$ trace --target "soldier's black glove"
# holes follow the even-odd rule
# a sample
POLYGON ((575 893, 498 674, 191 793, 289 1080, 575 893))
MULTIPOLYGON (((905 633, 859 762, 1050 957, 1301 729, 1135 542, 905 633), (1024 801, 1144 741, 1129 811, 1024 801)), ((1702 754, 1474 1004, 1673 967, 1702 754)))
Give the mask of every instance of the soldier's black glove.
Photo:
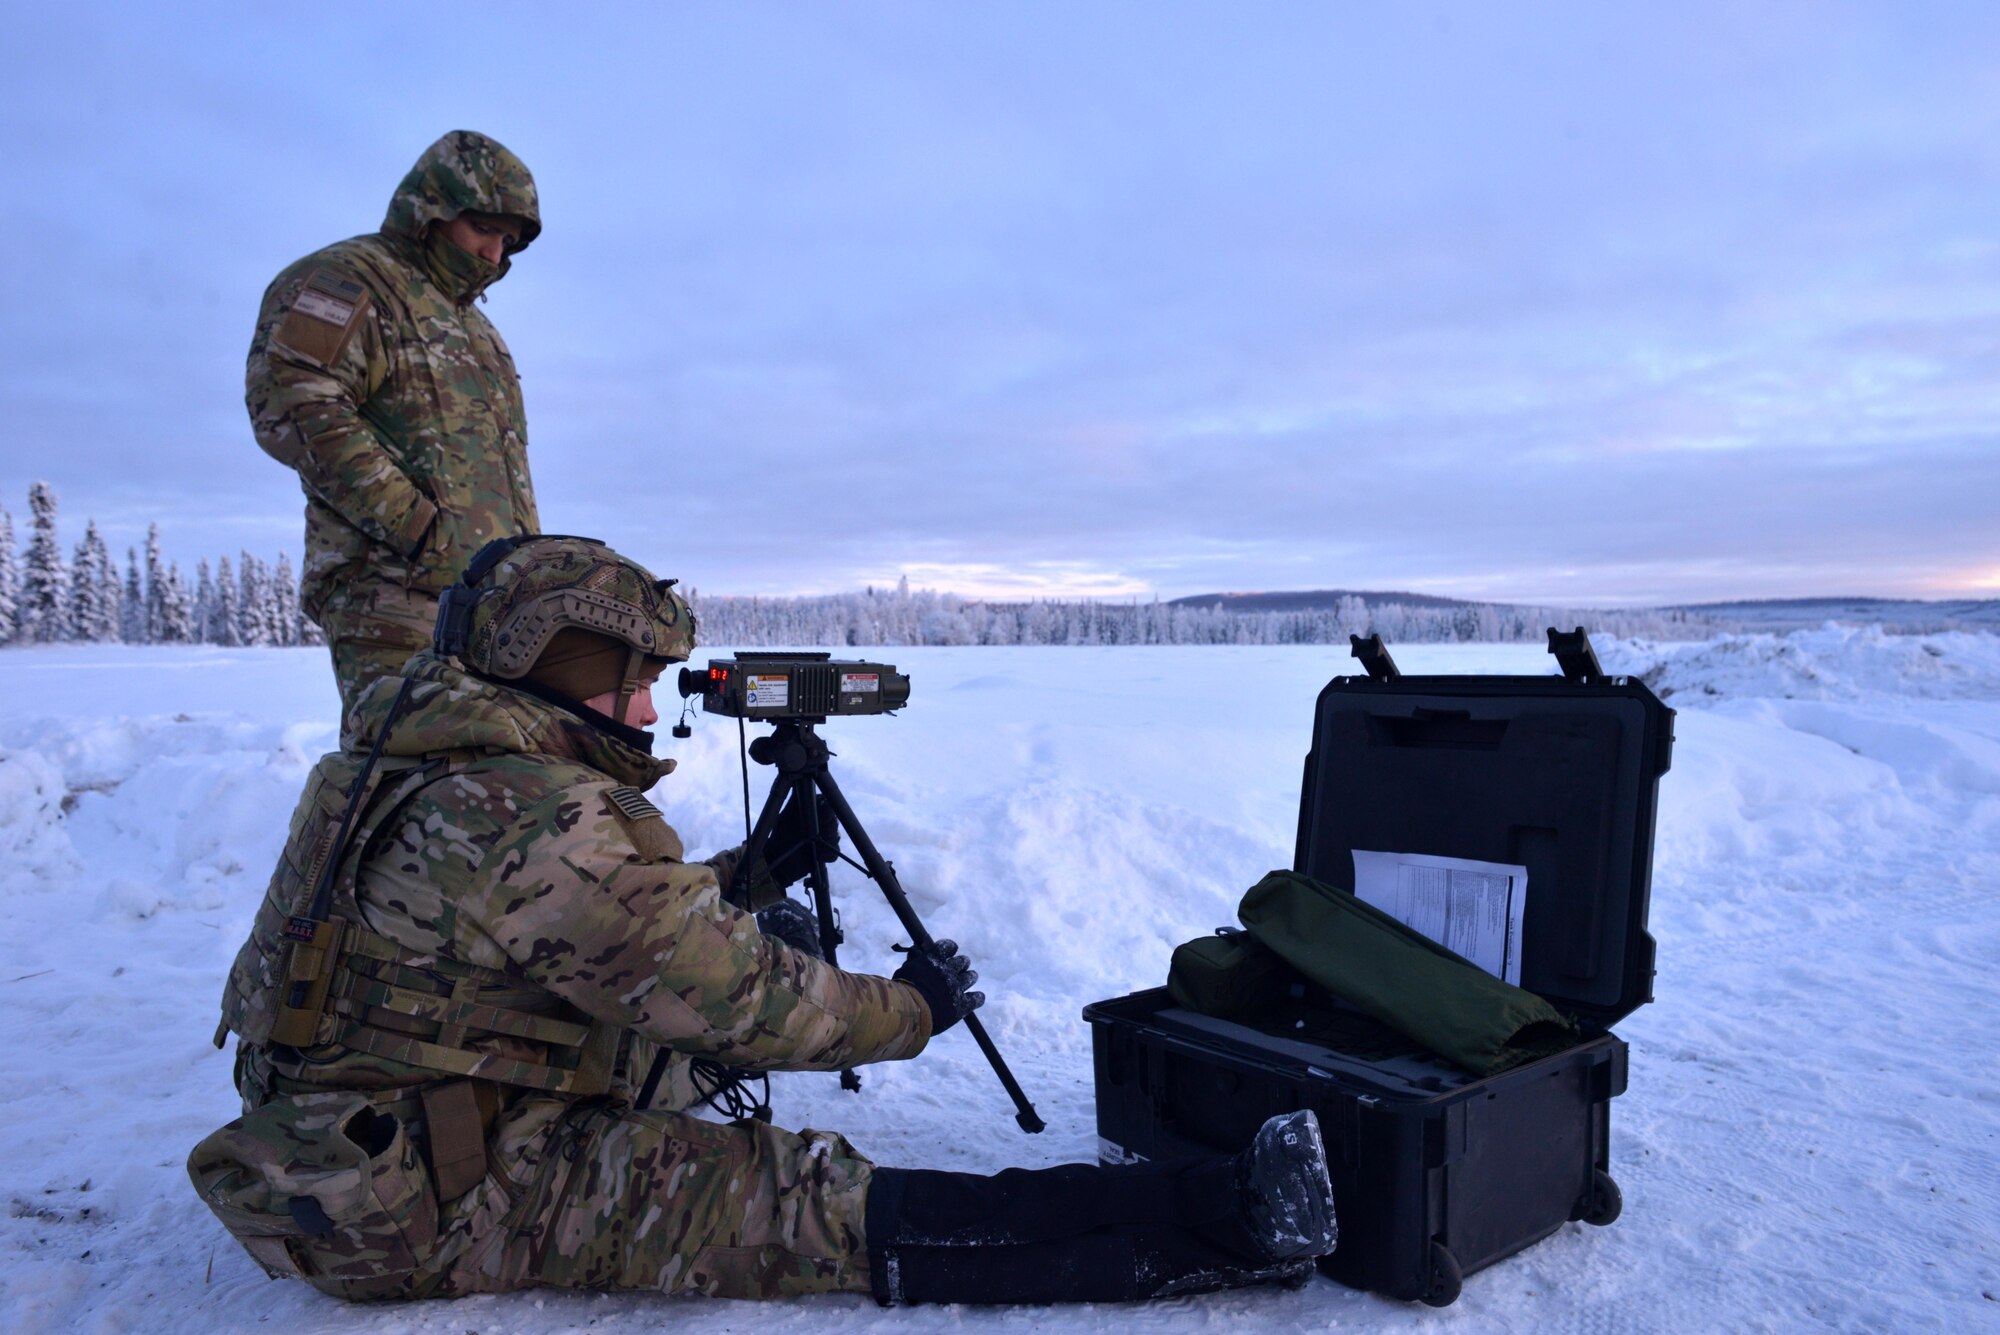
MULTIPOLYGON (((779 813, 765 846, 767 869, 773 882, 780 888, 788 887, 806 877, 812 865, 812 848, 805 805, 801 797, 794 795, 779 813)), ((817 809, 819 848, 824 861, 830 863, 837 859, 841 849, 839 824, 831 805, 824 795, 814 793, 813 800, 817 809)))
POLYGON ((935 942, 931 947, 911 947, 905 961, 894 973, 893 978, 914 987, 923 997, 932 1014, 932 1034, 944 1032, 984 1003, 984 993, 969 990, 978 977, 965 956, 957 954, 957 943, 948 939, 935 942))
POLYGON ((817 959, 824 959, 816 915, 797 900, 782 898, 754 914, 759 931, 764 935, 780 941, 793 949, 817 959))

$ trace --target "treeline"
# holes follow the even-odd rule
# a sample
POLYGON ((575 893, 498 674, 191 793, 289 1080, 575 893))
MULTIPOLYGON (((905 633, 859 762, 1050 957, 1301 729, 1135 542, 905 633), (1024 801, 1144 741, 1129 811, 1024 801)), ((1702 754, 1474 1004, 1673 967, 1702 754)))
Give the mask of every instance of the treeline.
POLYGON ((1387 642, 1540 642, 1548 627, 1586 626, 1597 634, 1671 639, 1701 637, 1727 629, 1715 620, 1679 610, 1584 610, 1484 604, 1433 607, 1387 602, 1372 605, 1351 594, 1330 610, 1247 612, 1159 602, 1129 603, 1043 601, 1001 604, 909 588, 906 579, 894 590, 793 598, 707 597, 691 592, 703 644, 717 646, 1094 645, 1225 645, 1346 644, 1350 634, 1381 633, 1387 642))
POLYGON ((66 562, 57 531, 58 500, 52 487, 39 481, 29 491, 30 529, 25 549, 17 554, 12 516, 0 507, 0 644, 40 644, 64 642, 115 642, 152 644, 289 645, 325 643, 318 628, 301 614, 296 577, 289 556, 281 552, 274 566, 244 551, 234 565, 225 555, 213 567, 200 560, 191 584, 175 563, 162 561, 157 523, 150 526, 143 560, 136 548, 129 548, 122 573, 92 519, 66 562))
MULTIPOLYGON (((910 588, 905 578, 896 588, 807 597, 705 597, 691 590, 703 644, 713 647, 975 645, 1225 645, 1346 644, 1349 634, 1381 633, 1389 643, 1541 641, 1547 628, 1583 625, 1600 634, 1668 639, 1698 638, 1733 628, 1728 622, 1679 610, 1581 610, 1485 604, 1421 606, 1346 596, 1335 608, 1303 611, 1233 611, 1217 606, 1048 600, 993 602, 910 588)), ((198 563, 192 580, 160 554, 158 524, 150 526, 144 553, 129 547, 122 572, 92 519, 66 562, 57 533, 57 496, 49 484, 37 482, 29 491, 30 528, 25 549, 17 552, 12 517, 0 507, 0 645, 75 642, 249 646, 323 644, 322 632, 300 611, 296 576, 288 554, 269 564, 249 553, 198 563)))

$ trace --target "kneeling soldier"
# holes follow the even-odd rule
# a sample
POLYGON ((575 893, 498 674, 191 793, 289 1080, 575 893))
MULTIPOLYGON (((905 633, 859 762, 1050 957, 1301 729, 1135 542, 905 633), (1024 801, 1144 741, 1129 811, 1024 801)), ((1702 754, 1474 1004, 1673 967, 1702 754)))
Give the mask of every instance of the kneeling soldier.
POLYGON ((1176 1163, 1010 1170, 993 1176, 876 1167, 838 1135, 634 1106, 656 1053, 744 1070, 832 1070, 913 1056, 982 1001, 967 962, 947 943, 913 954, 891 979, 845 972, 814 957, 778 874, 761 880, 756 914, 721 898, 739 850, 694 862, 644 795, 674 764, 651 757, 652 681, 695 648, 692 613, 667 582, 590 539, 534 537, 490 543, 443 600, 434 648, 367 690, 346 750, 323 757, 309 779, 271 885, 225 989, 222 1030, 239 1035, 235 1075, 246 1113, 196 1146, 188 1167, 201 1196, 265 1269, 349 1298, 397 1298, 560 1286, 760 1297, 831 1291, 871 1292, 882 1302, 1125 1300, 1270 1280, 1303 1281, 1335 1240, 1331 1193, 1318 1129, 1309 1112, 1271 1120, 1241 1155, 1176 1163))

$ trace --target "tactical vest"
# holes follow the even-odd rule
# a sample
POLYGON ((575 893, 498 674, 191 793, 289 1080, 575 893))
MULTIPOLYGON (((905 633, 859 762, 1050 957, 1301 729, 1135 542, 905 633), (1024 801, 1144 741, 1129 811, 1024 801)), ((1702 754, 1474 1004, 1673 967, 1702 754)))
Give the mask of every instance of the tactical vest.
POLYGON ((423 788, 462 767, 466 759, 447 755, 421 758, 378 757, 371 769, 346 756, 323 763, 313 771, 292 822, 291 835, 225 987, 217 1046, 233 1031, 246 1043, 268 1047, 281 1074, 302 1069, 313 1050, 336 1046, 450 1077, 472 1078, 537 1091, 588 1097, 609 1091, 623 1031, 595 1020, 527 978, 405 947, 365 926, 356 896, 359 871, 374 836, 423 788), (310 912, 316 892, 336 856, 324 917, 310 912), (508 1039, 496 1053, 488 1041, 508 1039))

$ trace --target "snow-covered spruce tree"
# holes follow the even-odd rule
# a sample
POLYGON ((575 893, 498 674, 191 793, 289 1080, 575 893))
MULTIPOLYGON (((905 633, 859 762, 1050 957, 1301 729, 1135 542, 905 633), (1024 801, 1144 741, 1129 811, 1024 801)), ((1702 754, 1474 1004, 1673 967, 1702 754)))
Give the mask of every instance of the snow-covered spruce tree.
POLYGON ((265 630, 265 643, 275 646, 287 643, 287 627, 284 618, 276 568, 270 563, 260 560, 259 564, 263 586, 263 605, 261 615, 265 630))
POLYGON ((15 556, 13 527, 11 515, 0 507, 0 645, 10 644, 15 641, 19 611, 19 571, 15 556))
POLYGON ((136 548, 128 547, 128 560, 121 609, 120 624, 121 638, 127 643, 148 643, 147 604, 141 577, 136 548))
POLYGON ((155 522, 149 525, 146 545, 145 568, 146 596, 144 607, 145 640, 152 643, 173 642, 167 639, 164 628, 166 588, 166 572, 163 566, 159 538, 159 525, 155 522))
POLYGON ((94 611, 94 583, 89 546, 84 542, 80 542, 74 547, 68 571, 69 577, 64 596, 63 619, 67 629, 61 638, 72 641, 86 639, 85 626, 92 619, 94 611))
POLYGON ((196 641, 195 619, 190 596, 176 564, 168 567, 163 582, 159 605, 160 619, 154 634, 154 642, 174 644, 192 643, 196 641))
POLYGON ((261 646, 270 643, 265 604, 267 583, 261 561, 246 551, 239 554, 239 588, 236 627, 236 643, 247 646, 261 646))
POLYGON ((90 642, 116 641, 119 630, 119 591, 106 546, 92 519, 88 524, 85 537, 74 550, 67 604, 67 618, 70 628, 69 638, 90 642))
POLYGON ((301 617, 298 596, 298 585, 288 553, 281 552, 270 582, 273 612, 274 643, 290 646, 301 644, 301 617))
POLYGON ((191 612, 191 642, 209 642, 216 594, 208 562, 202 558, 198 562, 196 584, 191 612))
POLYGON ((260 619, 263 625, 264 641, 267 645, 283 645, 286 641, 286 633, 281 620, 282 613, 279 604, 278 583, 274 567, 269 563, 260 559, 258 563, 262 588, 260 619))
POLYGON ((216 573, 214 598, 210 611, 210 622, 203 637, 209 642, 225 646, 239 645, 240 603, 236 579, 229 559, 225 556, 218 560, 216 573))
POLYGON ((31 536, 22 576, 19 618, 19 639, 31 643, 54 643, 66 638, 66 605, 67 581, 56 533, 57 497, 47 482, 37 482, 30 488, 31 536))
POLYGON ((106 542, 92 520, 88 523, 85 542, 91 553, 91 563, 97 583, 96 618, 88 628, 88 638, 95 642, 116 642, 121 638, 123 594, 122 582, 115 561, 106 542))

